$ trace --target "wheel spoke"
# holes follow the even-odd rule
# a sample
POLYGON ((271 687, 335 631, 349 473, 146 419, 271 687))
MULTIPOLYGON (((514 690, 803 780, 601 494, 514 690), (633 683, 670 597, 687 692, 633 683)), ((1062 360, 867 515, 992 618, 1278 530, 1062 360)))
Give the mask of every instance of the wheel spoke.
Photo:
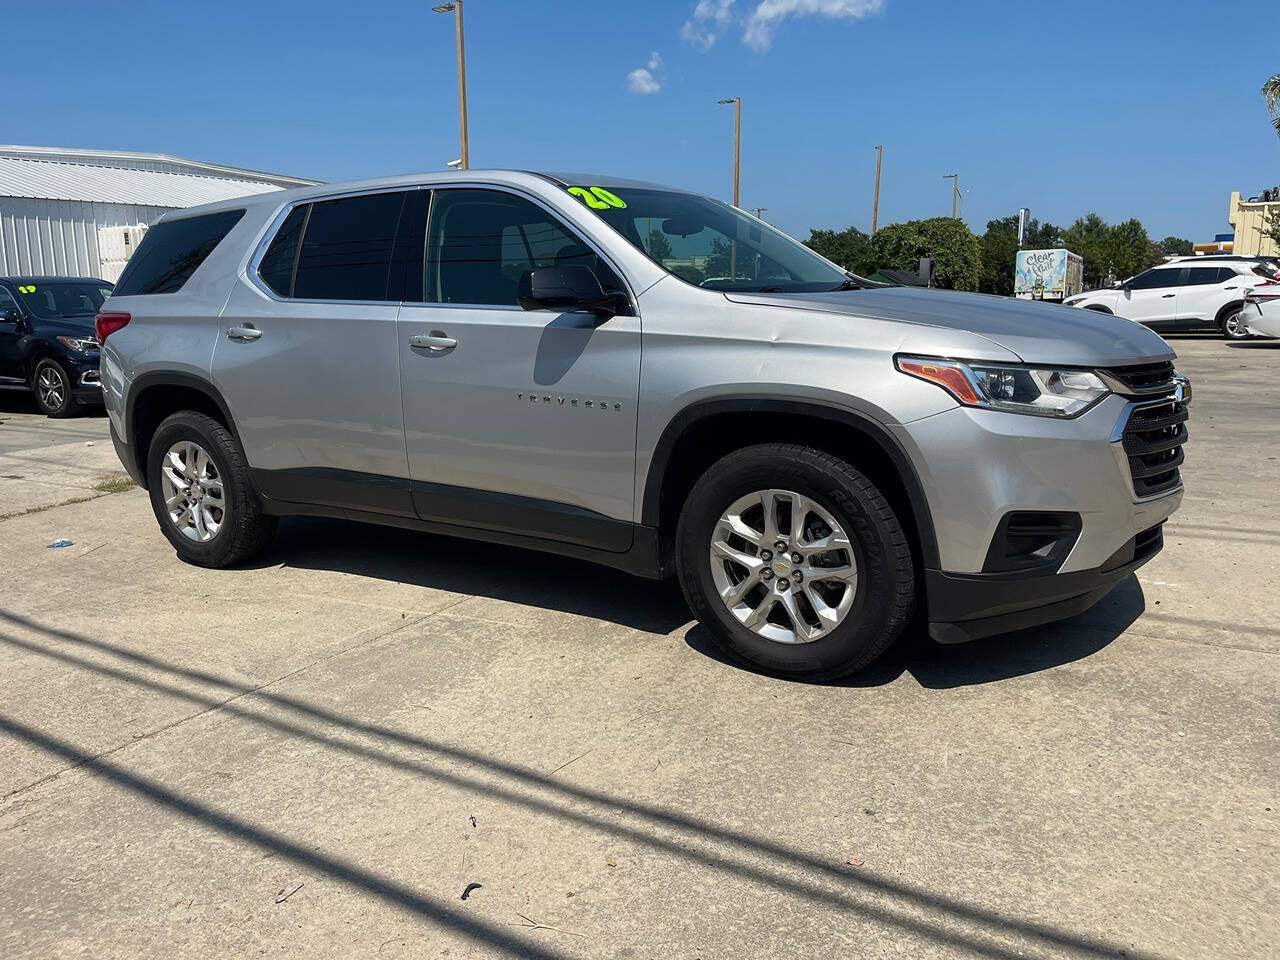
POLYGON ((837 608, 830 606, 818 592, 812 589, 810 585, 805 584, 803 588, 804 594, 821 622, 820 631, 824 634, 837 625, 840 619, 840 615, 837 608))
POLYGON ((787 613, 792 625, 792 629, 798 639, 807 641, 816 638, 813 630, 803 616, 798 603, 797 592, 793 590, 787 590, 779 595, 779 599, 787 613))
POLYGON ((771 592, 766 594, 759 604, 743 621, 744 626, 753 629, 764 625, 777 600, 777 596, 771 592))
POLYGON ((712 550, 714 554, 746 568, 753 573, 762 566, 762 561, 757 557, 743 552, 732 547, 724 541, 718 540, 712 542, 712 550))
POLYGON ((753 589, 760 583, 758 576, 753 572, 737 584, 731 585, 721 591, 721 597, 730 608, 735 606, 753 589))

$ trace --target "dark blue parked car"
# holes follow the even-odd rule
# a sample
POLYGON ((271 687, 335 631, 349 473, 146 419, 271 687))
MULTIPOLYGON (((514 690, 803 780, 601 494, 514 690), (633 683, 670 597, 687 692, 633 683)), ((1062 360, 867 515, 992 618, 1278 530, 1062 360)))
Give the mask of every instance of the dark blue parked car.
POLYGON ((95 278, 37 277, 0 277, 0 389, 33 390, 38 405, 49 417, 72 417, 82 404, 102 402, 99 368, 99 348, 93 319, 111 293, 112 283, 95 278))

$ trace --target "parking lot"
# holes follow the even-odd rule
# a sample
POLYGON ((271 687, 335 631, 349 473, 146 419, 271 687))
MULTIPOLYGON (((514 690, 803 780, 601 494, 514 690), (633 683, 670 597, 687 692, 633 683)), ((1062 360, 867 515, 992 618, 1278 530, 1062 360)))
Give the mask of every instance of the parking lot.
POLYGON ((1280 559, 1280 344, 1188 337, 1173 343, 1195 387, 1184 506, 1166 528, 1166 550, 1091 612, 1068 622, 954 647, 936 646, 917 629, 879 664, 845 685, 805 685, 755 675, 722 661, 690 619, 677 589, 563 558, 335 521, 289 520, 266 557, 248 568, 214 572, 180 564, 158 531, 143 491, 105 492, 118 471, 103 416, 46 422, 21 394, 0 394, 0 600, 0 955, 7 957, 682 957, 1275 957, 1280 935, 1278 563, 1280 559))

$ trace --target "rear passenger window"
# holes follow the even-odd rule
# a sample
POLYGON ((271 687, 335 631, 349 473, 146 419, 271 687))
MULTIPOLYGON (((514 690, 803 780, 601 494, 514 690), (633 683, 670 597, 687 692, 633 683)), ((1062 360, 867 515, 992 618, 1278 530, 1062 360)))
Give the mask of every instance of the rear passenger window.
POLYGON ((1191 286, 1210 285, 1220 282, 1224 277, 1224 273, 1228 276, 1232 275, 1232 271, 1228 268, 1212 267, 1193 267, 1188 270, 1189 276, 1186 284, 1191 286))
POLYGON ((624 290, 615 273, 592 250, 549 213, 526 199, 501 191, 457 189, 435 191, 428 229, 425 299, 430 302, 487 305, 517 306, 516 289, 521 275, 536 267, 581 264, 592 268, 605 290, 624 290))
POLYGON ((293 286, 293 297, 303 299, 383 301, 387 299, 388 276, 404 192, 363 195, 313 203, 306 223, 293 286))
POLYGON ((244 216, 245 210, 233 210, 166 221, 151 228, 128 263, 114 290, 114 296, 171 293, 178 292, 237 222, 244 216))
POLYGON ((264 282, 281 297, 292 297, 293 274, 303 227, 309 206, 304 204, 291 211, 264 256, 259 266, 259 273, 264 282))

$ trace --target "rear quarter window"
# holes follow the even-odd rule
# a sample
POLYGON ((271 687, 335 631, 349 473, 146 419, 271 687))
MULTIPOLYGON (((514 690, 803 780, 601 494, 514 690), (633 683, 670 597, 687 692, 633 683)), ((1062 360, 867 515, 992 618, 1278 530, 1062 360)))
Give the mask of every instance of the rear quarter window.
POLYGON ((138 249, 131 258, 113 292, 114 296, 174 293, 182 287, 246 212, 242 209, 165 221, 149 229, 138 249))

